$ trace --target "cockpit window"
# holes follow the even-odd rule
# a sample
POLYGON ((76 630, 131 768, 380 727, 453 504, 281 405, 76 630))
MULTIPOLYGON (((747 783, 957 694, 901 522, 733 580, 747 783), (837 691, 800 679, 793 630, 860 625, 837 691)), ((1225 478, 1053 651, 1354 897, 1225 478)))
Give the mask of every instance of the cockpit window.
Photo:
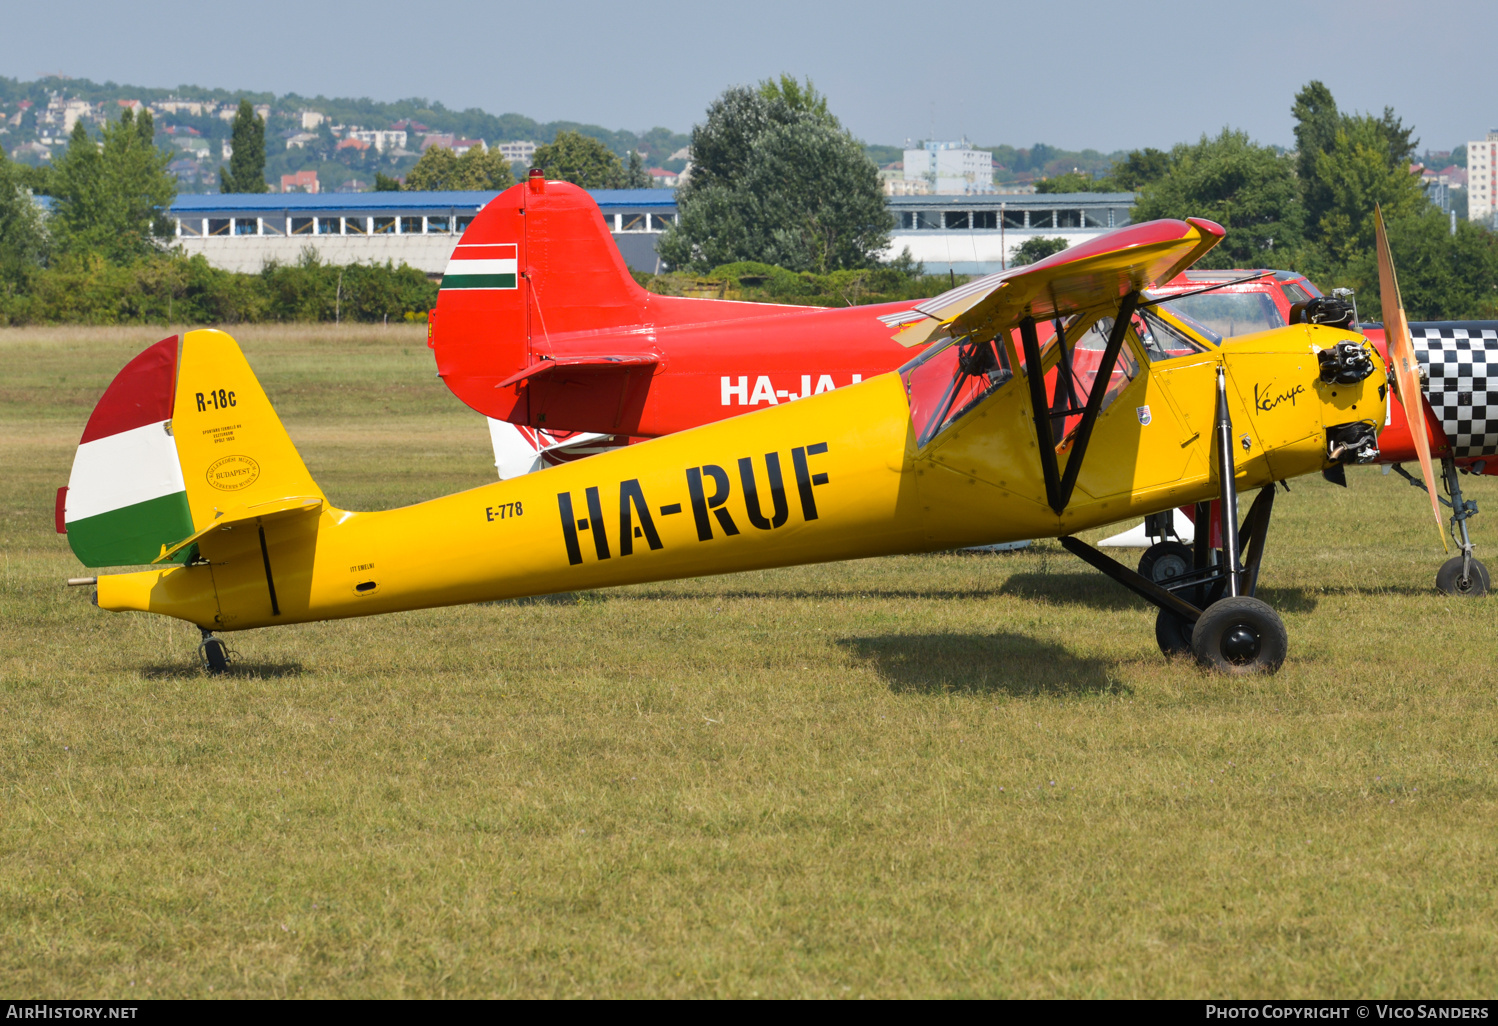
MULTIPOLYGON (((1151 311, 1147 309, 1136 315, 1135 328, 1145 352, 1151 363, 1206 351, 1204 347, 1151 311)), ((1205 336, 1219 342, 1214 333, 1203 327, 1194 324, 1205 336)))
POLYGON ((1013 377, 1003 336, 980 342, 963 337, 939 348, 932 348, 900 369, 905 384, 918 445, 924 445, 939 432, 1013 377))
POLYGON ((1221 339, 1282 327, 1285 323, 1280 311, 1269 295, 1262 292, 1224 292, 1220 291, 1185 297, 1160 304, 1172 313, 1187 321, 1194 327, 1200 326, 1208 338, 1220 343, 1221 339))
MULTIPOLYGON (((1091 393, 1114 322, 1112 317, 1103 317, 1096 321, 1075 343, 1071 357, 1075 394, 1084 402, 1091 393)), ((1105 410, 1138 373, 1138 364, 1128 345, 1124 345, 1119 350, 1100 409, 1105 410)), ((1068 434, 1073 426, 1069 423, 1067 428, 1068 434)))

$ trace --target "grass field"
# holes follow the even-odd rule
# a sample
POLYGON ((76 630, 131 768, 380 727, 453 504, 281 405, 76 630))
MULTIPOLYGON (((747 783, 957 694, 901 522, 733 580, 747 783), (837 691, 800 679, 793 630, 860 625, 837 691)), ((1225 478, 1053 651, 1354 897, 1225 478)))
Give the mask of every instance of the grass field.
MULTIPOLYGON (((0 986, 4 997, 407 996, 1492 996, 1498 984, 1498 724, 1493 600, 1450 600, 1430 588, 1441 555, 1422 495, 1375 470, 1350 473, 1350 490, 1307 479, 1279 498, 1260 592, 1288 622, 1291 658, 1276 678, 1228 681, 1157 654, 1151 610, 1050 543, 1013 555, 890 558, 229 635, 240 662, 222 679, 196 670, 194 627, 140 615, 101 613, 63 579, 82 572, 52 525, 52 502, 92 405, 118 367, 157 336, 140 330, 0 331, 0 986)), ((485 425, 436 382, 420 330, 257 328, 238 337, 329 499, 348 508, 386 508, 491 480, 485 425)), ((1487 515, 1475 527, 1489 554, 1498 524, 1498 486, 1470 482, 1487 515)))

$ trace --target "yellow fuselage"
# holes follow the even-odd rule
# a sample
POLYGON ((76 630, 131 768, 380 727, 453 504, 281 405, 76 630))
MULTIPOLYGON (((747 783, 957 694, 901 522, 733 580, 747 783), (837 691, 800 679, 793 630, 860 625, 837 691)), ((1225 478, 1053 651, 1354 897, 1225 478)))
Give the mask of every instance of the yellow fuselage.
POLYGON ((921 447, 916 445, 905 386, 899 373, 502 482, 388 512, 356 513, 330 508, 211 532, 200 541, 201 561, 190 565, 99 578, 98 602, 104 609, 154 611, 222 631, 686 577, 1067 534, 1217 496, 1213 448, 1216 368, 1226 366, 1237 487, 1245 490, 1326 467, 1325 427, 1361 420, 1384 424, 1383 368, 1358 386, 1320 384, 1315 349, 1358 337, 1335 329, 1301 325, 1236 339, 1220 349, 1146 365, 1100 416, 1070 506, 1059 516, 1047 506, 1028 391, 1021 375, 999 388, 921 447))

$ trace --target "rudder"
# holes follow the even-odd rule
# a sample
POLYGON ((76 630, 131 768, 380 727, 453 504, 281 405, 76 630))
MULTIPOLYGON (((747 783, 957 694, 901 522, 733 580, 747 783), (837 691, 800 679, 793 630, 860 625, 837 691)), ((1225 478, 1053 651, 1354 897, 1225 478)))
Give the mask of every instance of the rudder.
MULTIPOLYGON (((111 383, 90 418, 78 450, 63 505, 69 544, 84 566, 103 567, 150 563, 171 547, 235 508, 291 497, 323 498, 234 339, 221 331, 199 330, 160 341, 132 360, 111 383)), ((190 557, 190 549, 174 555, 179 562, 190 557)))

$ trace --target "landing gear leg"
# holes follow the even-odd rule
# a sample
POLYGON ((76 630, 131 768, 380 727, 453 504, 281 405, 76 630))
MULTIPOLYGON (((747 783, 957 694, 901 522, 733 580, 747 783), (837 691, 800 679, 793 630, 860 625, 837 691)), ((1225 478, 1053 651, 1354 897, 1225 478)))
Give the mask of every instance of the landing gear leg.
POLYGON ((1464 500, 1454 459, 1449 456, 1442 461, 1443 478, 1450 499, 1451 517, 1451 533, 1462 554, 1446 562, 1438 573, 1436 579, 1437 588, 1445 593, 1467 597, 1486 595, 1490 586, 1488 571, 1484 565, 1472 557, 1473 547, 1468 533, 1467 520, 1478 512, 1475 501, 1464 500))
POLYGON ((1188 552, 1192 568, 1163 580, 1130 568, 1071 536, 1058 539, 1066 549, 1158 607, 1156 638, 1161 651, 1168 656, 1191 654, 1202 667, 1237 675, 1277 672, 1287 653, 1287 635, 1281 618, 1268 604, 1254 597, 1274 500, 1275 484, 1268 484, 1256 497, 1239 531, 1232 445, 1232 430, 1223 373, 1219 370, 1217 384, 1217 438, 1221 548, 1214 553, 1211 544, 1211 503, 1197 503, 1194 548, 1188 552))
POLYGON ((215 636, 205 628, 200 628, 202 638, 199 648, 199 654, 203 662, 206 672, 213 676, 226 672, 229 664, 229 655, 227 647, 223 641, 215 636))
MULTIPOLYGON (((1436 588, 1443 593, 1465 597, 1486 595, 1491 587, 1487 568, 1472 556, 1473 547, 1470 539, 1466 521, 1478 512, 1476 502, 1463 499, 1454 458, 1448 457, 1442 460, 1442 478, 1450 498, 1437 496, 1439 502, 1451 509, 1450 533, 1462 553, 1446 562, 1436 574, 1436 588)), ((1425 490, 1424 482, 1408 473, 1400 464, 1394 463, 1391 468, 1413 486, 1425 490)))
POLYGON ((1217 373, 1216 447, 1220 485, 1221 556, 1226 595, 1205 608, 1192 631, 1191 649, 1200 667, 1234 674, 1273 673, 1279 669, 1287 653, 1287 635, 1281 618, 1268 604, 1253 597, 1274 493, 1273 484, 1263 490, 1251 509, 1247 527, 1250 543, 1247 565, 1240 563, 1240 540, 1234 472, 1232 426, 1226 398, 1225 371, 1219 366, 1217 373))

